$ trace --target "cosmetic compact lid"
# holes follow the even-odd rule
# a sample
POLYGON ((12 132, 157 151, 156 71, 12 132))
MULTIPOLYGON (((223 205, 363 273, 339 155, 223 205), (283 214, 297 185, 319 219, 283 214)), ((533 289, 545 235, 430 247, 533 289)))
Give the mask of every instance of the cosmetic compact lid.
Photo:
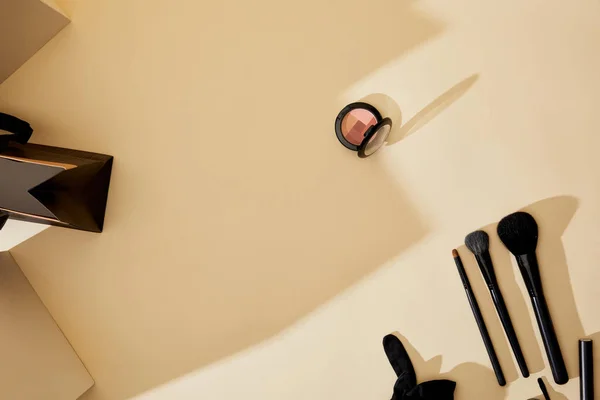
POLYGON ((391 130, 392 122, 389 118, 382 118, 381 113, 374 107, 368 103, 360 102, 356 102, 350 104, 343 108, 336 118, 335 125, 336 135, 338 139, 346 148, 358 152, 358 156, 362 158, 370 156, 383 146, 391 130))
POLYGON ((386 118, 377 124, 369 128, 362 143, 358 149, 358 156, 362 158, 366 158, 374 153, 378 150, 385 144, 386 140, 390 133, 392 125, 391 119, 386 118))

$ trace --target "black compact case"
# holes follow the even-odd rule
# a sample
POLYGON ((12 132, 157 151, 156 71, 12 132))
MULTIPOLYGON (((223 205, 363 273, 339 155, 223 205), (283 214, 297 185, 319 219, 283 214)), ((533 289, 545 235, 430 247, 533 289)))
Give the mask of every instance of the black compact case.
POLYGON ((0 129, 11 133, 6 135, 0 135, 0 210, 9 214, 10 218, 95 232, 102 232, 113 161, 112 156, 62 148, 27 143, 32 131, 28 123, 10 115, 0 113, 0 129))
POLYGON ((354 102, 344 107, 337 116, 335 122, 335 130, 338 140, 348 149, 358 152, 358 157, 365 158, 373 154, 383 146, 391 130, 392 122, 390 118, 383 118, 380 112, 372 105, 364 102, 354 102), (364 134, 361 138, 360 143, 354 143, 348 139, 348 132, 343 126, 344 119, 356 111, 366 112, 371 114, 375 123, 365 128, 364 134))

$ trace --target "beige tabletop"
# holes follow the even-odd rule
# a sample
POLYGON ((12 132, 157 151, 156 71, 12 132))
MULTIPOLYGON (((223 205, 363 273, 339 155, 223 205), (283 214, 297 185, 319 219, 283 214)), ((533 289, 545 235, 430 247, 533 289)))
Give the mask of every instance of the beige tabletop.
POLYGON ((600 4, 597 0, 565 1, 392 0, 214 1, 63 0, 72 23, 0 87, 0 109, 28 120, 35 129, 34 142, 115 155, 104 233, 98 235, 52 227, 11 251, 97 383, 84 400, 164 399, 357 400, 390 398, 395 377, 380 344, 385 334, 398 331, 408 347, 420 380, 444 377, 458 381, 456 400, 541 398, 535 378, 551 376, 523 284, 512 259, 493 233, 498 219, 518 209, 529 209, 540 225, 539 259, 547 297, 571 378, 566 386, 551 385, 552 400, 578 398, 577 338, 590 335, 600 343, 600 267, 600 4), (462 245, 464 235, 484 226, 492 236, 492 257, 533 377, 520 378, 476 265, 462 245), (371 102, 394 120, 391 145, 364 161, 338 143, 333 130, 334 117, 345 104, 362 99, 371 102), (509 382, 503 389, 496 382, 450 254, 455 246, 463 256, 509 382))

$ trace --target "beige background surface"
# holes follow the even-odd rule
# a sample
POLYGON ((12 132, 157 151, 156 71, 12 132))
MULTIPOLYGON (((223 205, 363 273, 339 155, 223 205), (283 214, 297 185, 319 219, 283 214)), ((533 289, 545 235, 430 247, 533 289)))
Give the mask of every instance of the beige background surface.
POLYGON ((396 330, 407 340, 420 380, 443 376, 458 380, 457 399, 523 399, 540 395, 534 377, 550 376, 520 277, 506 251, 494 240, 492 253, 505 295, 534 376, 520 380, 472 258, 461 248, 510 383, 504 390, 497 386, 449 252, 469 231, 495 223, 505 214, 527 206, 538 219, 542 230, 539 253, 544 283, 572 380, 553 394, 553 400, 578 397, 576 338, 600 331, 598 311, 600 194, 599 123, 600 89, 600 2, 591 0, 566 3, 558 0, 488 2, 423 0, 327 1, 280 2, 271 0, 210 2, 104 1, 87 0, 62 2, 73 23, 0 87, 0 108, 31 120, 35 142, 113 154, 116 158, 105 231, 100 235, 50 228, 14 250, 14 256, 98 383, 84 400, 121 400, 139 395, 145 399, 381 399, 390 397, 394 378, 381 347, 382 336, 396 330), (393 144, 372 159, 360 160, 337 142, 332 123, 341 106, 366 96, 394 118, 393 144))
POLYGON ((0 0, 0 53, 1 57, 0 68, 0 84, 24 63, 65 26, 69 23, 68 19, 54 7, 54 0, 0 0))
POLYGON ((4 227, 0 236, 0 251, 7 251, 42 231, 48 228, 48 226, 39 224, 15 220, 9 219, 4 227))
POLYGON ((34 400, 42 399, 53 400, 74 400, 92 386, 94 382, 43 304, 12 257, 8 252, 0 252, 0 321, 2 325, 0 332, 0 352, 2 356, 0 367, 0 398, 7 399, 34 400))

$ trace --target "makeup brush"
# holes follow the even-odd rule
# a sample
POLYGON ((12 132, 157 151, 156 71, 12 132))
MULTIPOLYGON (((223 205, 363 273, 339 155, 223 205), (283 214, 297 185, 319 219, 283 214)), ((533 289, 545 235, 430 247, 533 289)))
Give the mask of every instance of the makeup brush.
POLYGON ((484 320, 473 291, 461 259, 456 249, 452 249, 452 254, 455 262, 468 299, 470 305, 478 327, 489 357, 499 385, 505 387, 506 381, 496 353, 484 320))
POLYGON ((481 230, 468 234, 465 239, 465 246, 474 254, 480 270, 488 287, 489 291, 497 312, 523 377, 527 378, 530 374, 514 328, 500 289, 497 281, 493 265, 489 251, 489 237, 487 233, 481 230))
POLYGON ((542 339, 555 382, 560 385, 567 383, 569 379, 567 371, 544 294, 536 254, 538 235, 538 227, 534 218, 526 212, 517 212, 503 218, 498 224, 497 232, 501 240, 510 252, 515 256, 523 279, 530 297, 542 339))
POLYGON ((594 400, 594 384, 593 361, 593 341, 590 339, 579 339, 579 357, 580 379, 580 400, 594 400))
POLYGON ((550 397, 544 382, 542 378, 541 377, 537 379, 538 384, 541 390, 545 400, 550 400, 550 397))
POLYGON ((9 214, 1 210, 0 211, 0 230, 3 228, 7 221, 9 217, 9 214))

